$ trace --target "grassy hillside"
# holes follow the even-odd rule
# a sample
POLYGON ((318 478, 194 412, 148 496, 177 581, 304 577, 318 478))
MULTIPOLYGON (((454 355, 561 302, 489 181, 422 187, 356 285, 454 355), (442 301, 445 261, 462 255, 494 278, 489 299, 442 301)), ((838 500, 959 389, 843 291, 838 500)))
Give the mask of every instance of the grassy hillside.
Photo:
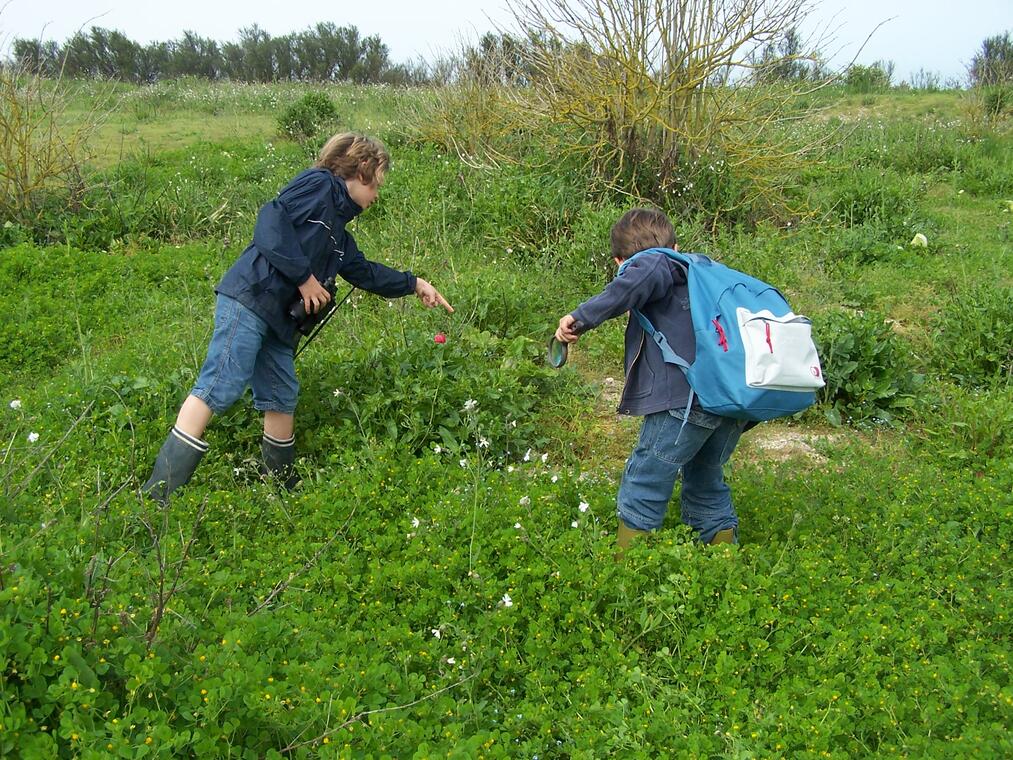
MULTIPOLYGON (((834 96, 812 129, 839 129, 832 150, 798 176, 793 191, 811 213, 776 222, 716 227, 679 216, 680 248, 707 253, 781 286, 796 310, 813 317, 829 383, 819 405, 798 419, 768 423, 746 434, 728 470, 742 524, 740 547, 698 547, 672 510, 664 529, 613 562, 615 490, 638 423, 613 414, 622 381, 622 319, 583 338, 562 372, 545 366, 543 348, 559 317, 606 284, 607 229, 632 201, 595 192, 566 164, 479 166, 410 136, 400 115, 411 95, 387 89, 328 88, 342 127, 370 131, 388 142, 394 162, 379 202, 354 224, 366 255, 427 277, 456 305, 454 316, 357 292, 297 363, 302 389, 296 423, 303 485, 282 493, 256 475, 260 421, 247 401, 213 422, 206 436, 212 447, 193 480, 163 512, 137 492, 202 361, 212 325, 214 284, 248 242, 258 207, 309 162, 322 134, 302 145, 278 135, 278 114, 308 88, 178 83, 141 90, 120 86, 94 146, 84 197, 49 210, 37 226, 0 226, 0 716, 0 755, 27 757, 860 757, 998 757, 1013 754, 1010 642, 1013 445, 1011 226, 1013 219, 1013 137, 966 121, 960 93, 834 96)), ((77 94, 68 120, 91 118, 96 88, 77 94)))

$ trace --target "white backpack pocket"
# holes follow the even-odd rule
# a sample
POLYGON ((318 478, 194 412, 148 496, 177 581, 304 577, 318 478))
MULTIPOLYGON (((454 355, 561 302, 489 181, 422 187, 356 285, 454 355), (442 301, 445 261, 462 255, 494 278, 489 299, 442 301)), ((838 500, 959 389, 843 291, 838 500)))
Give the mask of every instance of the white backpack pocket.
POLYGON ((785 391, 810 392, 825 385, 819 358, 811 334, 811 323, 808 318, 789 312, 782 316, 774 316, 768 309, 755 313, 739 306, 736 313, 745 354, 745 366, 746 384, 750 387, 785 391))

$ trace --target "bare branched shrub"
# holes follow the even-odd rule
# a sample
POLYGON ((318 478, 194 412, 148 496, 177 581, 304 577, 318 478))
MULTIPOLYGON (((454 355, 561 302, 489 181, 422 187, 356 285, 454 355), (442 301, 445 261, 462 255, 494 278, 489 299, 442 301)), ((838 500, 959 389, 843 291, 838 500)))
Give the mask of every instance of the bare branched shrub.
POLYGON ((513 147, 532 144, 516 138, 525 133, 535 137, 542 154, 583 167, 593 187, 648 199, 673 210, 704 214, 713 220, 794 213, 787 205, 785 190, 793 175, 833 133, 828 130, 794 129, 808 114, 805 96, 831 81, 818 55, 819 40, 802 39, 797 32, 812 8, 813 0, 511 0, 515 29, 483 43, 462 55, 448 87, 434 92, 435 105, 417 119, 437 142, 479 161, 531 160, 512 152, 513 147), (798 76, 772 78, 770 71, 790 70, 798 76))
POLYGON ((799 96, 821 85, 801 76, 769 83, 751 74, 761 65, 766 71, 781 60, 772 45, 790 30, 796 37, 784 63, 818 62, 814 41, 799 39, 795 31, 812 9, 811 0, 514 0, 511 7, 518 27, 527 40, 532 76, 528 91, 514 90, 524 107, 551 122, 571 127, 569 134, 581 137, 560 148, 581 155, 601 182, 656 201, 694 206, 717 219, 745 206, 760 206, 773 210, 783 203, 782 185, 814 146, 784 128, 802 116, 797 107, 799 96))
POLYGON ((108 111, 109 96, 89 97, 85 112, 69 118, 73 93, 70 85, 60 77, 48 80, 29 62, 10 61, 0 65, 0 215, 28 229, 34 229, 46 207, 60 204, 72 206, 81 202, 84 191, 83 167, 89 138, 103 122, 108 111))

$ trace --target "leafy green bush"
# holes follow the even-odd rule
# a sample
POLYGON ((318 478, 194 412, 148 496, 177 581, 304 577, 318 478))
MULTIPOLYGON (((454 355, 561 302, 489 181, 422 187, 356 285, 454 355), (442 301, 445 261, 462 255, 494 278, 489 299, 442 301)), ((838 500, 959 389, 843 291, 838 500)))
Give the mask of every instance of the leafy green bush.
POLYGON ((894 66, 892 62, 878 61, 868 66, 857 64, 850 66, 845 77, 845 86, 849 92, 861 94, 887 90, 890 86, 894 66))
POLYGON ((837 426, 845 421, 856 423, 869 422, 891 422, 896 414, 909 408, 913 403, 915 391, 923 378, 913 372, 906 352, 895 333, 881 315, 873 312, 851 312, 838 311, 823 313, 814 323, 815 338, 822 360, 826 385, 818 394, 828 420, 837 426))
POLYGON ((280 131, 287 136, 296 139, 308 139, 313 137, 337 117, 337 110, 330 98, 322 92, 309 92, 292 105, 287 108, 278 119, 278 126, 280 131))
POLYGON ((995 35, 984 40, 972 59, 970 70, 971 80, 976 86, 1005 85, 1013 84, 1013 37, 1009 31, 1001 35, 995 35))
POLYGON ((299 421, 310 430, 334 432, 308 434, 306 445, 314 446, 317 435, 395 441, 407 451, 417 452, 438 447, 452 454, 479 450, 486 459, 519 458, 528 447, 544 445, 547 440, 536 415, 550 399, 557 400, 565 385, 562 376, 542 364, 543 344, 525 336, 505 337, 469 326, 446 331, 444 344, 434 342, 434 334, 400 326, 395 334, 360 344, 335 363, 328 356, 325 367, 307 366, 299 421))
POLYGON ((923 442, 932 455, 956 467, 965 468, 971 467, 980 471, 986 468, 1010 468, 1013 464, 1013 385, 991 390, 969 389, 957 386, 944 385, 924 395, 914 410, 913 435, 923 442))
POLYGON ((967 387, 986 387, 1009 386, 1013 380, 1013 288, 1006 284, 986 281, 951 292, 933 321, 933 364, 943 375, 967 387))

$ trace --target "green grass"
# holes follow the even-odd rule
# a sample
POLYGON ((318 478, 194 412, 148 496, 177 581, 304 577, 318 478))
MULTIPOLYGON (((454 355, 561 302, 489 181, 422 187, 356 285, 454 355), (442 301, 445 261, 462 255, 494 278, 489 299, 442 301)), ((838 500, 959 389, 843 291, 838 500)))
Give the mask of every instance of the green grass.
MULTIPOLYGON (((164 513, 137 492, 202 359, 211 327, 215 282, 248 241, 257 207, 309 161, 314 147, 280 140, 275 116, 309 88, 178 83, 144 90, 126 87, 98 138, 93 193, 79 210, 58 207, 44 230, 0 229, 0 310, 0 338, 0 753, 30 757, 649 757, 1004 756, 1011 754, 1010 577, 1013 416, 1005 315, 1010 289, 1009 133, 970 139, 954 93, 854 96, 831 101, 833 112, 858 128, 797 182, 814 215, 705 235, 696 219, 677 220, 685 245, 777 283, 853 368, 826 363, 840 394, 795 420, 767 424, 747 433, 728 470, 742 524, 740 548, 697 547, 672 508, 663 529, 613 562, 615 490, 638 426, 613 414, 622 377, 622 319, 583 337, 562 372, 547 369, 540 354, 559 317, 604 286, 608 226, 629 202, 593 197, 575 172, 508 166, 480 169, 403 136, 393 90, 327 88, 349 126, 379 133, 390 144, 394 162, 379 202, 354 225, 366 254, 434 281, 457 308, 453 317, 368 295, 353 298, 297 363, 302 387, 297 429, 302 487, 280 494, 256 475, 260 421, 247 400, 211 424, 209 456, 164 513), (160 568, 179 585, 149 646, 160 568), (914 231, 927 235, 927 249, 909 245, 914 231)), ((93 96, 83 87, 73 114, 84 119, 93 96)))

